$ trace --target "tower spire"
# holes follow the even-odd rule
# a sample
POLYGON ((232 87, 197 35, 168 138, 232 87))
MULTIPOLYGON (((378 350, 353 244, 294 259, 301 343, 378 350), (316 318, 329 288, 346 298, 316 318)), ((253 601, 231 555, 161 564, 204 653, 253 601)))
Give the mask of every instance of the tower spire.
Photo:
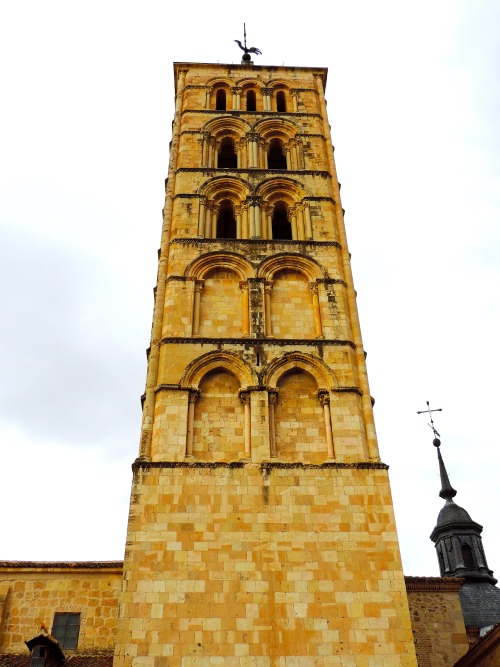
POLYGON ((448 475, 440 450, 440 439, 435 439, 433 444, 436 446, 438 458, 441 482, 441 491, 439 492, 439 496, 447 501, 451 501, 457 494, 457 492, 451 485, 448 475), (436 444, 436 440, 437 440, 439 444, 436 444))

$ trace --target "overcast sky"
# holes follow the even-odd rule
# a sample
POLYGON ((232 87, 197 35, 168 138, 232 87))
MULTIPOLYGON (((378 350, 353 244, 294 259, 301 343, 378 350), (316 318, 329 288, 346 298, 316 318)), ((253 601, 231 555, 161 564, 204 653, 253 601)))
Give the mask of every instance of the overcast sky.
POLYGON ((1 539, 0 559, 119 559, 123 558, 132 463, 138 452, 140 409, 150 328, 173 106, 173 61, 238 63, 242 54, 232 40, 241 38, 245 20, 249 44, 263 50, 257 64, 327 66, 329 71, 326 93, 354 273, 382 460, 389 466, 405 573, 415 575, 438 575, 437 559, 429 537, 442 504, 436 455, 426 417, 415 414, 428 401, 444 410, 435 419, 443 441, 442 451, 459 503, 484 527, 483 538, 490 567, 500 576, 500 537, 498 533, 500 373, 500 91, 500 4, 492 0, 375 1, 251 2, 59 2, 4 2, 0 10, 0 277, 0 345, 1 539))

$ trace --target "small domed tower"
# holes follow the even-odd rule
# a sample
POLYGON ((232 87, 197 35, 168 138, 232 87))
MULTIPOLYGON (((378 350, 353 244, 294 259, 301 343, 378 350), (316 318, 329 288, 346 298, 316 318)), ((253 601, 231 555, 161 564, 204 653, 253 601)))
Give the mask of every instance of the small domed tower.
POLYGON ((437 437, 434 441, 437 451, 441 481, 440 497, 445 500, 445 504, 439 513, 436 525, 430 537, 435 545, 442 577, 459 577, 465 580, 459 594, 466 628, 484 628, 500 622, 500 590, 496 586, 497 581, 488 566, 482 543, 481 533, 484 528, 472 519, 467 511, 455 503, 453 499, 458 493, 451 485, 443 459, 440 452, 440 441, 437 437))

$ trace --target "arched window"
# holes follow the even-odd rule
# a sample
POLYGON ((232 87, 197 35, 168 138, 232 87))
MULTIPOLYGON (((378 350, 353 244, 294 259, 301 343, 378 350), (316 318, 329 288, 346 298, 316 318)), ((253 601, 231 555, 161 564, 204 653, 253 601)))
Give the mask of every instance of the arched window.
POLYGON ((256 111, 256 94, 254 90, 248 90, 246 94, 246 110, 249 111, 256 111))
POLYGON ((473 551, 471 547, 467 544, 461 544, 461 548, 463 560, 465 567, 470 570, 476 569, 476 565, 473 551))
POLYGON ((234 143, 232 139, 228 137, 226 137, 221 140, 218 156, 217 168, 237 168, 237 156, 234 147, 234 143))
POLYGON ((281 141, 278 139, 272 139, 269 146, 268 159, 268 169, 287 169, 286 157, 284 153, 281 141))
POLYGON ((285 202, 279 201, 274 206, 272 218, 272 239, 292 240, 292 233, 291 224, 288 218, 288 208, 285 202))
POLYGON ((276 107, 278 112, 286 112, 286 100, 285 93, 283 90, 279 90, 276 94, 276 107))
POLYGON ((226 110, 226 91, 223 89, 218 89, 216 93, 216 110, 226 110))
POLYGON ((223 200, 220 205, 217 220, 216 238, 228 238, 235 239, 236 237, 236 223, 232 201, 228 200, 223 200))

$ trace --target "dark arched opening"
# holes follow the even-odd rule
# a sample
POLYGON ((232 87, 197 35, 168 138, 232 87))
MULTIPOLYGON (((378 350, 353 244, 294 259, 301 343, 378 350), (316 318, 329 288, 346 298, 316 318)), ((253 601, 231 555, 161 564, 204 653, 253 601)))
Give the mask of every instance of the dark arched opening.
POLYGON ((216 110, 226 110, 226 91, 223 89, 218 89, 216 93, 216 110))
POLYGON ((472 570, 476 569, 476 565, 473 551, 471 547, 467 544, 462 544, 461 547, 462 554, 464 565, 466 569, 472 570))
POLYGON ((236 239, 236 223, 233 205, 230 200, 223 200, 220 205, 217 220, 216 238, 221 238, 236 239))
POLYGON ((237 156, 234 147, 234 143, 232 139, 228 137, 224 137, 221 142, 218 157, 217 168, 237 168, 237 156))
POLYGON ((254 90, 248 90, 246 94, 246 110, 249 111, 256 111, 256 94, 254 90))
POLYGON ((286 157, 284 153, 281 141, 278 139, 272 139, 269 146, 268 159, 268 169, 278 169, 282 170, 287 169, 286 157))
POLYGON ((275 204, 272 217, 272 235, 273 239, 288 240, 292 240, 292 233, 291 224, 288 218, 288 208, 285 202, 280 201, 275 204))
POLYGON ((276 107, 278 112, 286 112, 286 97, 284 91, 280 90, 276 92, 276 107))

